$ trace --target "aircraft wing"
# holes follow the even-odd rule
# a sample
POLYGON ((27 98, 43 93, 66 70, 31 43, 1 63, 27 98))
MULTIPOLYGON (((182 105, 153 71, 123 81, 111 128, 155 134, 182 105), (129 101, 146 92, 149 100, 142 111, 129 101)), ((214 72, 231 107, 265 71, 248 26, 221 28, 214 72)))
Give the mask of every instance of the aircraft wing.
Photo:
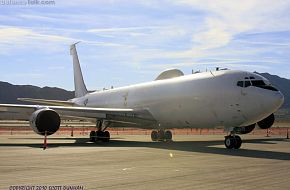
POLYGON ((25 98, 17 98, 17 100, 25 102, 29 102, 41 104, 47 105, 60 106, 73 106, 74 104, 73 102, 67 101, 53 100, 41 99, 25 98))
POLYGON ((81 107, 76 107, 56 106, 52 106, 30 105, 8 104, 0 104, 0 112, 7 112, 13 114, 21 114, 27 116, 27 121, 32 113, 38 110, 43 109, 51 109, 57 112, 62 118, 73 117, 81 118, 90 120, 95 119, 101 119, 109 121, 116 123, 129 123, 134 124, 147 125, 155 123, 155 119, 152 116, 148 110, 136 110, 132 109, 114 108, 103 108, 81 107))

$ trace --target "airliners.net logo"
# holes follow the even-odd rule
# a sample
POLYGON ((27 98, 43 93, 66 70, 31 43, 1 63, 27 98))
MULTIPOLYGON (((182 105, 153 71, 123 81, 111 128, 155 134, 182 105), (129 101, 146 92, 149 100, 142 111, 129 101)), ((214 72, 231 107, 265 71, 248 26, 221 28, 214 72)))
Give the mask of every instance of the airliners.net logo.
POLYGON ((0 0, 0 5, 6 5, 13 6, 11 5, 27 6, 39 6, 37 5, 48 6, 55 5, 55 1, 53 0, 0 0))

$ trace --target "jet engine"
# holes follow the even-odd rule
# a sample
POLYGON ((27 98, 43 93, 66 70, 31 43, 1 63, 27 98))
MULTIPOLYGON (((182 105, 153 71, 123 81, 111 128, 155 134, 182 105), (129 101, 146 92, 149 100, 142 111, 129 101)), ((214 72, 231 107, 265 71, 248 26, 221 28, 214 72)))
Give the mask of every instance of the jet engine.
POLYGON ((34 132, 40 135, 45 135, 45 131, 46 133, 46 135, 51 135, 53 134, 59 129, 61 121, 59 114, 54 111, 55 110, 47 109, 42 109, 38 110, 33 113, 32 114, 30 118, 30 125, 34 132))
POLYGON ((270 128, 273 124, 275 120, 274 114, 272 114, 270 115, 264 119, 258 122, 258 126, 262 129, 266 129, 270 128))
POLYGON ((253 124, 248 126, 242 127, 235 127, 234 130, 236 134, 247 134, 253 131, 255 127, 256 124, 253 124))

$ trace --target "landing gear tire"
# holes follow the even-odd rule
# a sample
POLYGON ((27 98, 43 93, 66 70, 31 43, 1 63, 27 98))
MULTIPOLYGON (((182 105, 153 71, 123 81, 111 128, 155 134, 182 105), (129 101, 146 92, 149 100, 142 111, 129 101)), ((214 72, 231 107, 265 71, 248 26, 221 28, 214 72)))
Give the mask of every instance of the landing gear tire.
POLYGON ((108 131, 104 131, 103 134, 103 140, 101 141, 105 142, 109 142, 110 140, 110 133, 108 131))
POLYGON ((235 140, 234 149, 239 149, 241 147, 242 143, 242 141, 240 137, 238 136, 234 136, 235 140))
POLYGON ((232 149, 234 146, 234 138, 231 136, 226 136, 225 139, 224 143, 227 149, 232 149))
POLYGON ((240 137, 236 135, 234 136, 229 135, 231 136, 226 136, 225 139, 224 143, 227 149, 239 149, 241 147, 242 143, 242 141, 240 137))
POLYGON ((110 140, 110 133, 107 131, 91 131, 90 134, 90 142, 98 142, 96 141, 109 142, 110 140))
POLYGON ((104 142, 109 142, 110 140, 110 133, 107 131, 97 131, 97 140, 104 142))
POLYGON ((96 131, 96 141, 102 141, 103 137, 102 139, 103 135, 103 131, 96 131))
POLYGON ((151 133, 151 137, 152 141, 157 141, 158 139, 158 132, 156 131, 152 131, 151 133))
POLYGON ((172 132, 168 130, 169 131, 165 131, 164 137, 166 141, 171 141, 172 139, 172 132))
POLYGON ((90 142, 96 142, 96 131, 91 131, 90 134, 90 142))
POLYGON ((155 130, 151 132, 151 137, 152 141, 171 141, 172 139, 172 133, 173 132, 169 131, 160 130, 156 131, 155 130))

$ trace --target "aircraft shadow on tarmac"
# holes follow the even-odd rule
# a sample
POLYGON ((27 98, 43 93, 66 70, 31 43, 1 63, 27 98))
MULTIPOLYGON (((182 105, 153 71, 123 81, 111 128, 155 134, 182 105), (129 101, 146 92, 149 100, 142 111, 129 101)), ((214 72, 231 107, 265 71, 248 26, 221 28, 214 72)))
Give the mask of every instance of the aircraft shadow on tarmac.
MULTIPOLYGON (((153 142, 131 141, 127 141, 120 138, 112 138, 109 143, 101 143, 103 142, 91 143, 89 142, 88 138, 72 138, 54 138, 49 140, 48 148, 65 147, 146 147, 158 149, 162 149, 191 152, 206 153, 223 155, 244 157, 253 158, 273 159, 278 160, 290 160, 290 153, 286 152, 282 152, 268 151, 248 149, 242 148, 238 150, 232 149, 227 149, 223 147, 213 147, 219 145, 223 145, 223 140, 209 141, 185 141, 163 142, 153 142), (75 140, 75 143, 71 142, 57 143, 53 142, 53 140, 75 140)), ((244 140, 243 143, 266 144, 276 144, 275 141, 281 141, 290 142, 284 139, 280 138, 264 138, 262 139, 256 139, 244 140)), ((1 143, 0 147, 6 146, 17 147, 23 147, 43 148, 41 143, 18 144, 20 143, 1 143)), ((43 140, 42 138, 16 138, 19 139, 36 139, 43 140)))

